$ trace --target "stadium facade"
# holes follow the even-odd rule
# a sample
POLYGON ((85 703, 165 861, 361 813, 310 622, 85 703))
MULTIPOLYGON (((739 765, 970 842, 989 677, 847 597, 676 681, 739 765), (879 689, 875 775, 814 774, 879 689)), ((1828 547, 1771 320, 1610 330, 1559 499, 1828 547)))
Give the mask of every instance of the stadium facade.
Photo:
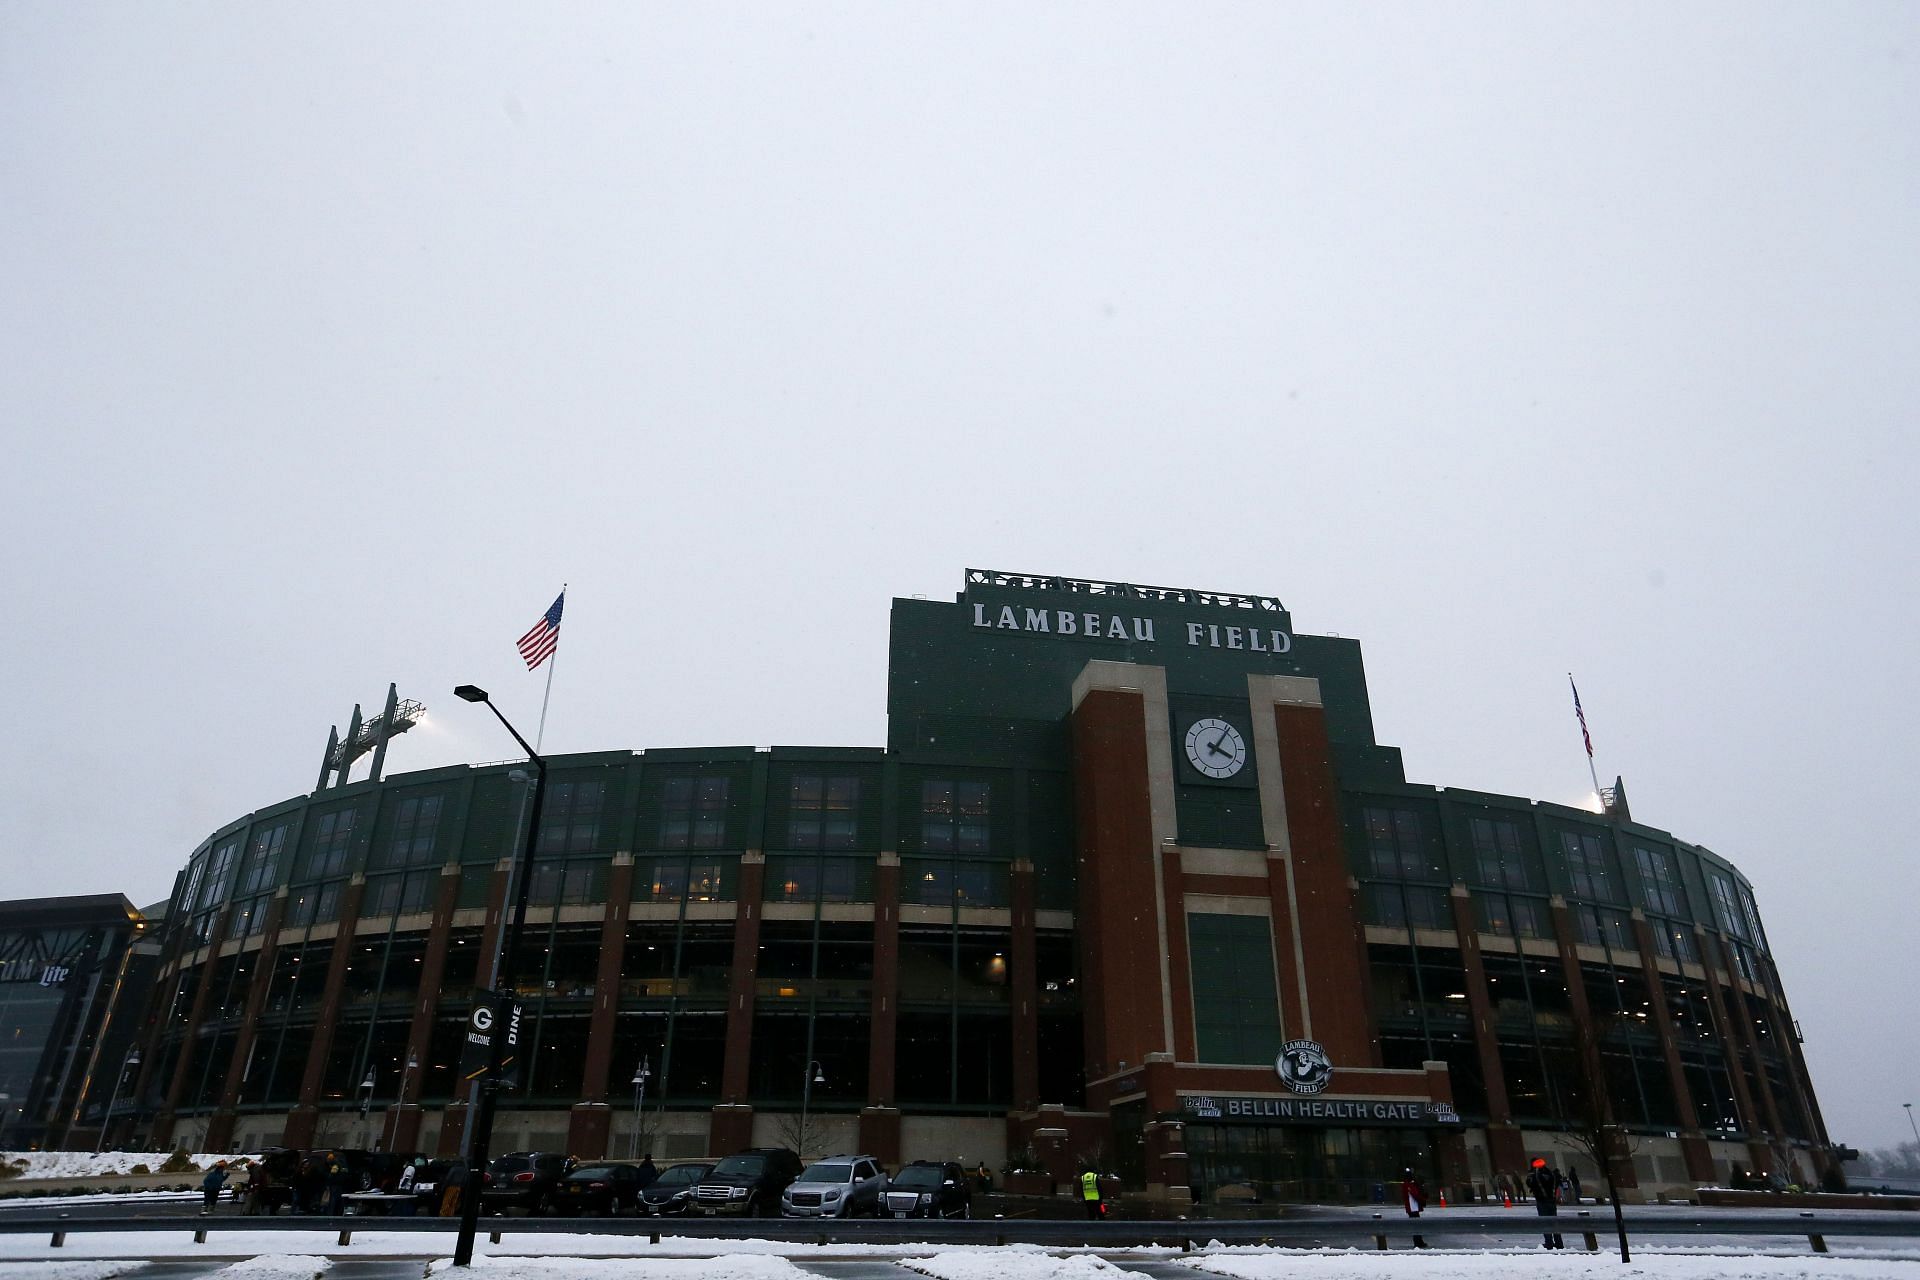
MULTIPOLYGON (((522 1072, 504 1100, 494 1147, 690 1156, 794 1141, 806 1107, 805 1147, 1043 1167, 1062 1179, 1086 1159, 1171 1198, 1353 1199, 1407 1165, 1464 1195, 1539 1155, 1587 1168, 1569 1135, 1606 1123, 1614 1172, 1631 1197, 1723 1180, 1742 1167, 1807 1181, 1826 1173, 1830 1147, 1750 884, 1721 856, 1633 820, 1617 786, 1600 812, 1406 782, 1398 750, 1375 742, 1359 642, 1298 633, 1274 598, 972 570, 955 600, 896 599, 892 611, 886 748, 653 748, 552 758, 517 989, 526 1011, 522 1072)), ((468 1014, 501 928, 529 785, 509 763, 420 772, 323 787, 234 820, 192 853, 173 893, 138 1083, 145 1140, 200 1146, 330 1143, 457 1151, 467 1106, 457 1067, 468 1014)))

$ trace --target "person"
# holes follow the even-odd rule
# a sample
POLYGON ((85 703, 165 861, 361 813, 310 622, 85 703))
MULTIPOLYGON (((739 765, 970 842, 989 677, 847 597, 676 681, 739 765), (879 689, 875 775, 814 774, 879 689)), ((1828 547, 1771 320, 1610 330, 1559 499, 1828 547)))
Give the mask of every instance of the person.
POLYGON ((222 1187, 228 1179, 227 1162, 219 1159, 204 1177, 202 1184, 203 1204, 202 1214, 205 1215, 213 1212, 222 1187))
MULTIPOLYGON (((1427 1189, 1411 1168, 1404 1169, 1401 1190, 1404 1210, 1410 1219, 1418 1219, 1425 1208, 1427 1197, 1427 1189)), ((1416 1232, 1413 1237, 1415 1247, 1422 1249, 1429 1247, 1420 1233, 1416 1232)))
POLYGON ((335 1151, 328 1151, 325 1160, 325 1186, 327 1194, 327 1212, 329 1216, 340 1216, 344 1209, 344 1198, 348 1191, 351 1180, 351 1172, 344 1159, 335 1151))
POLYGON ((638 1168, 636 1180, 638 1189, 644 1190, 654 1184, 659 1176, 659 1172, 653 1161, 651 1154, 646 1152, 638 1168))
POLYGON ((990 1191, 992 1186, 992 1176, 989 1168, 984 1160, 979 1164, 977 1172, 978 1189, 983 1192, 990 1191))
POLYGON ((1081 1192, 1088 1219, 1097 1219, 1102 1216, 1101 1195, 1099 1187, 1099 1176, 1096 1170, 1089 1168, 1081 1176, 1081 1192))
POLYGON ((249 1166, 247 1180, 244 1186, 246 1205, 244 1213, 250 1216, 256 1216, 264 1212, 271 1213, 273 1207, 268 1201, 267 1190, 269 1176, 263 1161, 255 1161, 249 1166))
POLYGON ((309 1152, 302 1162, 296 1180, 296 1212, 303 1214, 315 1214, 321 1211, 326 1179, 325 1163, 319 1153, 309 1152))
POLYGON ((1577 1204, 1582 1200, 1582 1189, 1580 1177, 1576 1166, 1570 1166, 1567 1175, 1569 1189, 1572 1203, 1577 1204))
POLYGON ((395 1191, 404 1194, 413 1193, 417 1179, 419 1168, 425 1164, 424 1158, 417 1158, 403 1167, 396 1182, 395 1191))
MULTIPOLYGON (((1557 1217, 1557 1176, 1544 1159, 1536 1157, 1532 1162, 1532 1170, 1527 1179, 1527 1188, 1535 1200, 1537 1214, 1544 1218, 1557 1217)), ((1543 1232, 1543 1247, 1547 1249, 1561 1249, 1565 1246, 1561 1236, 1558 1232, 1543 1232)))

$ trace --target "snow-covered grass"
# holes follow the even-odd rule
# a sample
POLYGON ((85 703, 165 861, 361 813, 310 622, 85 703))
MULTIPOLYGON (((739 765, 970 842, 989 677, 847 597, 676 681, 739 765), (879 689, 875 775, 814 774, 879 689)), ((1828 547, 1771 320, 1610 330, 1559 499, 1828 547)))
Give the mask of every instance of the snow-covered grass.
MULTIPOLYGON (((159 1172, 161 1167, 171 1156, 171 1152, 112 1152, 41 1151, 23 1152, 0 1152, 0 1163, 22 1165, 21 1178, 39 1178, 98 1177, 132 1173, 133 1166, 145 1164, 150 1172, 159 1172)), ((196 1153, 187 1157, 202 1171, 220 1159, 233 1160, 239 1157, 222 1154, 196 1153)))
POLYGON ((88 1261, 0 1262, 0 1280, 105 1280, 137 1270, 146 1265, 143 1261, 105 1261, 88 1261))
MULTIPOLYGON (((1623 1266, 1615 1253, 1462 1253, 1398 1251, 1383 1253, 1276 1250, 1186 1258, 1179 1261, 1200 1272, 1240 1280, 1575 1280, 1640 1277, 1656 1280, 1920 1280, 1920 1262, 1907 1260, 1761 1255, 1635 1253, 1631 1263, 1623 1266)), ((1005 1269, 1002 1280, 1046 1280, 1005 1269)))
MULTIPOLYGON (((475 1257, 476 1268, 489 1280, 810 1280, 809 1274, 782 1258, 746 1254, 700 1259, 583 1259, 572 1257, 475 1257)), ((426 1273, 430 1276, 455 1274, 450 1258, 433 1262, 426 1273)))

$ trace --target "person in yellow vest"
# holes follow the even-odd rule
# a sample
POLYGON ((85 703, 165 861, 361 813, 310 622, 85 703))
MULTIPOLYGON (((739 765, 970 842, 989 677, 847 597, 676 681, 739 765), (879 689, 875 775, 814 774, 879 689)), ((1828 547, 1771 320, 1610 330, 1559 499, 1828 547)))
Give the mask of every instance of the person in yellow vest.
POLYGON ((1101 1215, 1101 1195, 1098 1183, 1099 1176, 1096 1170, 1088 1169, 1080 1176, 1081 1192, 1088 1219, 1098 1219, 1101 1215))

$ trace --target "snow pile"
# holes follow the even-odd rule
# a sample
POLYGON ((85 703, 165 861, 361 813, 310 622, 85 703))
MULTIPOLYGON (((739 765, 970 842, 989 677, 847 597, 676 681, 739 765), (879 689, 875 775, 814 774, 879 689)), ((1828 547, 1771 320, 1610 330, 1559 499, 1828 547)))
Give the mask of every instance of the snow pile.
MULTIPOLYGON (((582 1259, 574 1257, 521 1257, 475 1256, 473 1270, 483 1272, 487 1280, 809 1280, 808 1274, 784 1259, 747 1254, 695 1259, 582 1259)), ((427 1268, 427 1276, 458 1274, 450 1259, 438 1259, 427 1268)))
MULTIPOLYGON (((171 1152, 114 1152, 39 1151, 35 1152, 0 1152, 0 1163, 10 1163, 22 1168, 21 1176, 27 1178, 76 1178, 110 1176, 130 1173, 134 1165, 145 1164, 150 1172, 159 1172, 161 1167, 171 1156, 171 1152)), ((187 1157, 202 1171, 223 1158, 230 1161, 238 1158, 224 1154, 195 1153, 187 1157)))
POLYGON ((1132 1280, 1137 1273, 1128 1272, 1100 1258, 1085 1254, 1054 1256, 1035 1246, 1007 1248, 977 1248, 966 1251, 942 1252, 931 1257, 903 1260, 898 1265, 944 1280, 1132 1280))
POLYGON ((332 1267, 332 1261, 326 1257, 305 1255, 260 1255, 233 1264, 215 1273, 217 1280, 313 1280, 332 1267))
POLYGON ((141 1261, 90 1261, 52 1262, 0 1262, 0 1280, 103 1280, 137 1270, 147 1264, 141 1261))
POLYGON ((1334 1253, 1288 1250, 1178 1260, 1195 1270, 1241 1280, 1456 1280, 1598 1280, 1604 1277, 1647 1277, 1651 1280, 1920 1280, 1920 1261, 1806 1256, 1634 1254, 1632 1263, 1623 1267, 1616 1253, 1455 1253, 1406 1251, 1334 1253))

